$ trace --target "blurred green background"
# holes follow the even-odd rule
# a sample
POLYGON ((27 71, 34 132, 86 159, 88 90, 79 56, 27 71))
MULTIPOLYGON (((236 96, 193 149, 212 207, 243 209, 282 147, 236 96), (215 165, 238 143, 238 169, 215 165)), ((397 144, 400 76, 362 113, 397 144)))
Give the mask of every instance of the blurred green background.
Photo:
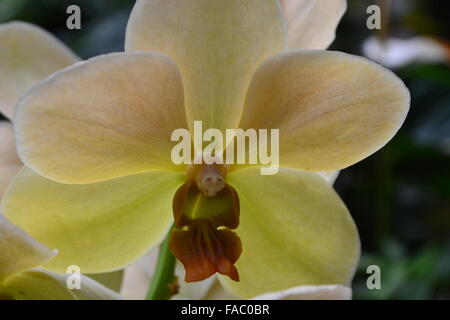
MULTIPOLYGON (((341 172, 335 186, 349 208, 357 224, 362 240, 363 256, 353 286, 355 299, 450 299, 450 69, 448 63, 440 62, 423 64, 415 63, 394 70, 405 82, 411 91, 412 99, 411 110, 405 124, 395 138, 384 148, 369 158, 341 172), (381 290, 369 290, 366 285, 367 274, 365 269, 373 263, 381 267, 381 290)), ((123 50, 125 26, 135 0, 0 0, 0 23, 15 20, 22 20, 40 25, 61 39, 84 59, 103 53, 123 50), (72 4, 80 5, 82 12, 82 30, 69 31, 66 27, 66 8, 72 4)), ((417 35, 435 36, 445 41, 450 41, 450 0, 391 0, 389 28, 385 25, 384 36, 408 38, 417 35)), ((366 6, 379 2, 364 0, 349 0, 349 7, 337 31, 337 38, 330 49, 361 55, 362 42, 374 33, 366 28, 366 6)))

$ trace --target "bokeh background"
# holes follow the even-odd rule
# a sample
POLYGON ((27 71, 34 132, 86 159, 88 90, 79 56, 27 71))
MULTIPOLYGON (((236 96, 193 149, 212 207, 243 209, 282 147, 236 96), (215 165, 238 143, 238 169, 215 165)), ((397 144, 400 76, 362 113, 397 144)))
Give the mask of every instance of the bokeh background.
MULTIPOLYGON (((393 69, 404 81, 411 91, 412 99, 411 110, 405 124, 395 138, 383 149, 367 159, 343 171, 334 185, 349 208, 357 224, 362 240, 363 256, 353 286, 355 299, 450 299, 450 67, 450 50, 448 56, 434 61, 406 63, 393 69), (367 274, 366 269, 371 263, 381 267, 381 290, 369 290, 366 285, 367 274)), ((74 50, 80 57, 87 58, 104 53, 123 50, 125 26, 135 0, 0 0, 0 23, 16 20, 27 21, 41 26, 54 34, 74 50), (66 27, 66 8, 73 3, 82 8, 82 30, 69 31, 66 27)), ((450 40, 450 0, 445 0, 349 0, 347 12, 338 28, 336 40, 330 49, 364 56, 363 45, 369 36, 385 40, 393 37, 407 39, 417 36, 425 36, 438 39, 443 46, 450 40), (366 29, 367 7, 372 4, 380 4, 382 8, 383 26, 381 33, 366 29)), ((412 47, 398 51, 406 56, 416 49, 412 47)))

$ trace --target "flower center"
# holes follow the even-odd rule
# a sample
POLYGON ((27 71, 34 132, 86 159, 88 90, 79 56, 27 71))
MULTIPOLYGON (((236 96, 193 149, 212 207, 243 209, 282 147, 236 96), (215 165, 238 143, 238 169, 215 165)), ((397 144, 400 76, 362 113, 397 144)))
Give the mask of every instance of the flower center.
POLYGON ((177 191, 173 200, 173 209, 175 224, 175 229, 171 232, 170 247, 171 251, 184 265, 186 272, 185 280, 189 282, 203 280, 217 272, 228 276, 235 281, 239 280, 238 272, 234 265, 241 253, 242 249, 240 239, 232 229, 236 229, 239 224, 239 200, 237 192, 229 185, 225 181, 227 171, 224 165, 213 164, 211 165, 190 165, 186 175, 186 182, 177 191))
POLYGON ((212 165, 204 164, 192 164, 188 169, 186 174, 187 180, 190 180, 196 183, 198 189, 206 196, 210 197, 214 196, 225 187, 225 179, 227 172, 226 166, 222 164, 210 164, 212 165))

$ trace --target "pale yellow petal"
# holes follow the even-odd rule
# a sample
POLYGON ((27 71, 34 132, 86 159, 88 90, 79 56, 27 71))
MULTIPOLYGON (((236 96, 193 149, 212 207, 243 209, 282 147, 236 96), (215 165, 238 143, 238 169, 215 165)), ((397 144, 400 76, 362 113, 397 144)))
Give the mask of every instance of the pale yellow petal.
POLYGON ((184 181, 184 175, 173 172, 154 172, 139 174, 88 185, 63 185, 41 177, 25 167, 14 180, 2 203, 3 211, 6 216, 38 240, 50 247, 58 249, 59 254, 44 266, 52 271, 65 272, 69 266, 76 265, 80 267, 83 274, 108 272, 123 268, 135 261, 160 242, 167 232, 172 222, 172 198, 178 188, 184 181))
POLYGON ((0 214, 0 285, 6 279, 19 273, 43 264, 53 257, 56 254, 40 243, 35 240, 29 235, 6 219, 5 217, 0 214))
POLYGON ((213 128, 222 130, 226 128, 236 128, 243 106, 246 90, 254 71, 261 62, 285 48, 285 27, 281 9, 276 0, 234 0, 222 1, 200 0, 138 0, 133 10, 128 24, 126 36, 126 51, 150 50, 163 52, 175 60, 182 74, 185 92, 188 121, 192 129, 193 120, 202 120, 204 129, 213 128))
POLYGON ((352 291, 350 288, 340 285, 323 285, 319 286, 301 286, 277 292, 267 293, 258 296, 253 298, 255 300, 351 300, 352 295, 352 291))
POLYGON ((4 24, 0 24, 0 112, 10 118, 12 118, 17 101, 24 93, 34 85, 47 77, 53 73, 71 65, 78 60, 74 53, 56 38, 46 31, 37 26, 23 22, 11 22, 4 24))
POLYGON ((310 49, 326 49, 332 43, 335 38, 335 32, 338 24, 347 9, 347 0, 280 0, 285 14, 288 26, 289 44, 289 48, 310 49))
POLYGON ((359 259, 360 247, 358 232, 347 209, 336 193, 326 180, 314 173, 287 169, 282 169, 274 176, 261 176, 258 168, 250 168, 232 172, 227 178, 227 182, 235 188, 239 195, 241 208, 240 225, 236 231, 242 242, 242 254, 236 265, 240 276, 240 282, 235 282, 225 277, 218 278, 229 292, 242 298, 251 298, 264 293, 284 290, 297 286, 305 285, 340 284, 348 286, 352 279, 359 259))
POLYGON ((97 57, 59 72, 33 88, 19 103, 14 121, 19 155, 25 164, 40 174, 53 180, 66 183, 89 183, 156 169, 181 169, 171 162, 171 134, 174 129, 187 127, 184 108, 182 82, 177 68, 170 59, 159 53, 146 53, 115 53, 97 57))
POLYGON ((22 168, 22 164, 16 152, 16 148, 15 143, 13 129, 11 123, 5 121, 1 121, 0 124, 0 186, 0 200, 12 179, 18 172, 22 168))
POLYGON ((19 300, 120 300, 121 298, 118 294, 86 276, 80 274, 79 288, 68 289, 67 282, 69 274, 59 274, 38 269, 19 274, 7 280, 3 285, 3 290, 14 299, 19 300))
POLYGON ((401 80, 388 70, 363 58, 342 53, 316 50, 298 50, 280 54, 265 62, 257 71, 250 86, 240 127, 247 128, 279 129, 280 166, 312 171, 330 171, 342 169, 367 157, 382 147, 392 138, 402 125, 409 109, 410 97, 407 89, 401 80))

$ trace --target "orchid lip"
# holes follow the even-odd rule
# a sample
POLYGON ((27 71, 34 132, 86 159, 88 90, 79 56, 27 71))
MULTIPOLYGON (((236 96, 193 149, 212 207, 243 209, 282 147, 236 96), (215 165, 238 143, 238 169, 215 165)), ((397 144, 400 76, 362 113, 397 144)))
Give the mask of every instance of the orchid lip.
POLYGON ((240 211, 239 198, 236 190, 225 182, 227 171, 223 165, 193 165, 188 168, 186 176, 186 181, 175 193, 173 201, 173 208, 175 227, 172 231, 169 246, 174 256, 184 264, 186 272, 185 281, 189 282, 203 280, 217 272, 228 276, 235 281, 239 281, 238 271, 234 265, 241 254, 242 248, 240 239, 236 233, 231 230, 238 228, 240 211))

